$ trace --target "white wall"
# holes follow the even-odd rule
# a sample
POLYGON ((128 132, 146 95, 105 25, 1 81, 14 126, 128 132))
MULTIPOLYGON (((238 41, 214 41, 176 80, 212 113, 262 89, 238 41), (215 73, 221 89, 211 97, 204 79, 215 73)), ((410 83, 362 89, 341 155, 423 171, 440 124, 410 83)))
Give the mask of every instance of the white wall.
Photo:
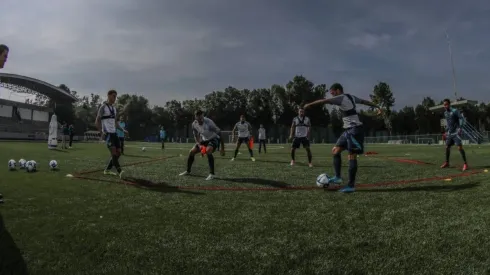
POLYGON ((12 106, 10 106, 0 105, 0 116, 3 117, 7 117, 11 118, 12 116, 12 106))

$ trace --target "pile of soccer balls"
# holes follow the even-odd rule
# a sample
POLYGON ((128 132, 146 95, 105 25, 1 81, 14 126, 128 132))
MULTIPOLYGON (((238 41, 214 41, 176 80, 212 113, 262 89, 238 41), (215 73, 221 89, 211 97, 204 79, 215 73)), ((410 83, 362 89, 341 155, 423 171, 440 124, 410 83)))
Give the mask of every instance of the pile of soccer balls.
MULTIPOLYGON (((33 160, 27 161, 24 159, 20 159, 18 163, 19 163, 19 168, 21 169, 25 169, 25 171, 29 172, 33 172, 37 171, 37 162, 33 160)), ((12 159, 8 161, 8 167, 10 171, 15 170, 17 166, 17 162, 12 159)), ((49 166, 51 170, 55 170, 58 168, 58 164, 56 160, 52 160, 49 162, 49 166)))

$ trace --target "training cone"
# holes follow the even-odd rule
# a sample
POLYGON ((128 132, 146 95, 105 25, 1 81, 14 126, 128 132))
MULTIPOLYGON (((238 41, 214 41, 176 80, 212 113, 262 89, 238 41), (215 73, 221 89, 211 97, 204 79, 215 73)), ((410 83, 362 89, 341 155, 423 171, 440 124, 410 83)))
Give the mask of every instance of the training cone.
POLYGON ((253 149, 254 145, 254 139, 252 136, 249 141, 249 145, 250 149, 253 149))

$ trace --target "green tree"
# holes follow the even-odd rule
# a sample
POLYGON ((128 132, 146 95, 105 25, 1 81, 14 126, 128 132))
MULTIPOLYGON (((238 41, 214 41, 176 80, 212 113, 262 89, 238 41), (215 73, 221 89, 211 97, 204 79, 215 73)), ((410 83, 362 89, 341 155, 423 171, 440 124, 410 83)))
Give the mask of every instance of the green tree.
POLYGON ((395 99, 390 87, 387 83, 383 82, 379 82, 378 84, 374 86, 372 94, 370 95, 371 101, 381 107, 383 111, 383 117, 385 125, 390 134, 392 134, 392 122, 393 118, 392 113, 395 102, 395 99))

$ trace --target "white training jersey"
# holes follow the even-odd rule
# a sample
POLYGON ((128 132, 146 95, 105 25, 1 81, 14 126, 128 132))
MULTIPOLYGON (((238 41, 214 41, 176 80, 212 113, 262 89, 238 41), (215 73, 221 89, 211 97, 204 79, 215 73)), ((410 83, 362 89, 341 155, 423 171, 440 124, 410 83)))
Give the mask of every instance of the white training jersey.
POLYGON ((259 136, 259 140, 265 140, 266 138, 266 132, 265 128, 259 128, 258 130, 259 136))
POLYGON ((306 137, 307 137, 309 128, 311 127, 310 119, 307 116, 301 117, 298 116, 293 119, 293 124, 295 127, 295 137, 299 138, 306 137))
POLYGON ((101 119, 102 129, 104 133, 116 133, 116 123, 117 111, 114 105, 111 105, 107 103, 103 103, 99 109, 98 111, 98 115, 101 119))
POLYGON ((250 123, 249 123, 245 121, 243 122, 240 121, 236 123, 235 128, 237 129, 239 138, 246 138, 250 137, 250 131, 251 127, 250 123))
POLYGON ((220 130, 212 120, 204 116, 204 120, 202 126, 196 119, 192 124, 192 129, 195 137, 196 136, 200 135, 201 141, 207 141, 215 138, 219 135, 220 131, 220 130))
POLYGON ((330 99, 330 102, 334 105, 338 106, 342 114, 343 124, 343 128, 347 129, 349 128, 363 125, 359 118, 356 107, 356 104, 361 104, 361 99, 349 94, 341 94, 330 99))

